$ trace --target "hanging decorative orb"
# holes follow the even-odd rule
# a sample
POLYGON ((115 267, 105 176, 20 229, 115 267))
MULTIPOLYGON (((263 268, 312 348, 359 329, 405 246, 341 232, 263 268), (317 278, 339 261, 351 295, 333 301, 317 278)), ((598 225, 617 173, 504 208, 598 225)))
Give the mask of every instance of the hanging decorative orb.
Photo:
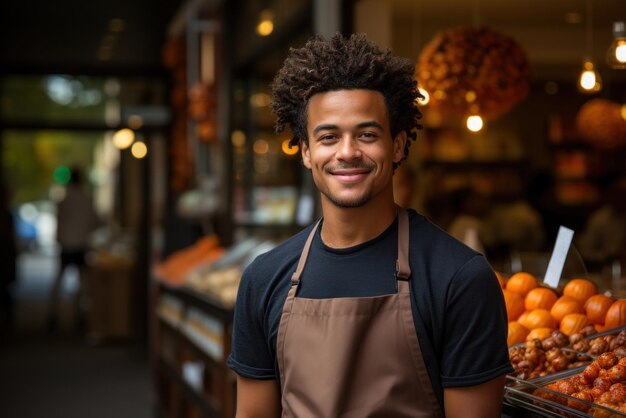
POLYGON ((531 80, 531 70, 526 54, 519 44, 511 38, 487 28, 460 27, 438 33, 424 48, 418 58, 416 69, 417 83, 430 94, 430 106, 444 113, 466 116, 470 114, 478 114, 487 119, 494 119, 506 113, 527 96, 531 80))
POLYGON ((188 116, 196 122, 196 132, 200 140, 207 142, 211 142, 216 140, 216 122, 217 102, 215 85, 202 82, 198 82, 188 90, 188 116))
POLYGON ((576 128, 580 137, 594 146, 601 149, 609 150, 626 147, 626 121, 621 115, 621 107, 619 103, 604 99, 592 99, 587 102, 580 108, 576 117, 576 128))

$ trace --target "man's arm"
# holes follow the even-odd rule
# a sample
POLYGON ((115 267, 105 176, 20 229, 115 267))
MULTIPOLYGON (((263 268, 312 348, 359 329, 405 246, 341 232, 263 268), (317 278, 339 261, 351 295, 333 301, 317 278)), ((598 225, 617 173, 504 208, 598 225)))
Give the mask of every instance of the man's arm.
POLYGON ((479 385, 467 387, 449 388, 444 388, 444 402, 445 414, 447 418, 500 418, 501 412, 505 381, 505 375, 504 375, 479 385))
POLYGON ((237 391, 236 418, 276 418, 280 417, 281 411, 280 395, 277 380, 257 380, 247 378, 237 375, 237 391))

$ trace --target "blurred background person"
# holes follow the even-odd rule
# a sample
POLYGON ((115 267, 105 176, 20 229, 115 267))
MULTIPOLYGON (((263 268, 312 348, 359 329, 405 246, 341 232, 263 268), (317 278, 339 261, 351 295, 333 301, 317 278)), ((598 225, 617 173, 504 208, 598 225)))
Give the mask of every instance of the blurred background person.
MULTIPOLYGON (((82 172, 77 168, 72 168, 69 182, 67 186, 65 197, 57 204, 57 241, 60 247, 59 267, 51 289, 48 322, 49 330, 54 330, 59 326, 60 308, 60 302, 63 281, 67 268, 72 265, 76 267, 78 271, 79 283, 82 287, 84 280, 82 280, 86 263, 85 258, 89 245, 90 234, 97 228, 99 222, 91 198, 84 189, 82 172)), ((74 318, 80 322, 80 296, 81 292, 79 286, 79 294, 76 299, 77 305, 74 318)))

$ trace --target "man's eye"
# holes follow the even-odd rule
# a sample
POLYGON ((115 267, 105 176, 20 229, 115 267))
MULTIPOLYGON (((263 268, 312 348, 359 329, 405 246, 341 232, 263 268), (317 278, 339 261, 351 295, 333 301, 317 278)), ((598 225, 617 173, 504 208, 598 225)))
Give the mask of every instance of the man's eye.
POLYGON ((331 134, 326 134, 328 135, 324 135, 319 138, 320 141, 327 142, 335 140, 335 136, 331 134))
POLYGON ((375 133, 371 132, 364 132, 360 134, 360 137, 366 140, 372 140, 377 138, 378 137, 375 133))

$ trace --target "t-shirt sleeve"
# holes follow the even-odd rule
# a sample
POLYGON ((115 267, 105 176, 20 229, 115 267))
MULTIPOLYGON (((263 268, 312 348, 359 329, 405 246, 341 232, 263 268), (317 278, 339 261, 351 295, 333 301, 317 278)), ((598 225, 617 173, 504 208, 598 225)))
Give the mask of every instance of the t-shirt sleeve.
POLYGON ((274 358, 270 351, 264 318, 264 312, 261 301, 264 293, 260 287, 260 282, 255 277, 253 263, 243 273, 239 288, 235 307, 233 323, 231 352, 227 362, 229 367, 241 376, 253 379, 275 379, 276 375, 274 366, 275 362, 274 358))
POLYGON ((502 291, 492 269, 483 257, 476 255, 457 271, 449 286, 446 304, 444 327, 442 334, 444 339, 441 363, 442 387, 472 386, 483 383, 513 370, 509 360, 507 342, 508 324, 502 291))

